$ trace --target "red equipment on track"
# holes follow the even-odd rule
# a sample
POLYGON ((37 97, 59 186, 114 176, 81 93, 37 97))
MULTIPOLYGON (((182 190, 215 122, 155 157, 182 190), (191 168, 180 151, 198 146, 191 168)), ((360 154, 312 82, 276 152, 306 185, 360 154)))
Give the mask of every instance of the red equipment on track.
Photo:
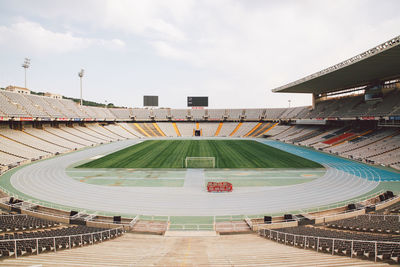
POLYGON ((227 182, 208 182, 207 187, 207 191, 210 192, 232 192, 232 190, 233 188, 231 183, 227 182))

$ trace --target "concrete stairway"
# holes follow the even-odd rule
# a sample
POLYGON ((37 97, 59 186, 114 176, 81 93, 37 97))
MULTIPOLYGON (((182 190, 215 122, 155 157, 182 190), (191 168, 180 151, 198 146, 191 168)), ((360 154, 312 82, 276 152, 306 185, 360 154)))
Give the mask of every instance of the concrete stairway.
POLYGON ((169 237, 128 233, 119 238, 95 245, 52 253, 47 253, 36 256, 23 257, 16 259, 8 259, 0 261, 0 265, 9 266, 29 266, 33 265, 44 266, 383 266, 388 264, 375 264, 374 262, 329 255, 287 246, 270 241, 253 234, 244 234, 209 237, 169 237))

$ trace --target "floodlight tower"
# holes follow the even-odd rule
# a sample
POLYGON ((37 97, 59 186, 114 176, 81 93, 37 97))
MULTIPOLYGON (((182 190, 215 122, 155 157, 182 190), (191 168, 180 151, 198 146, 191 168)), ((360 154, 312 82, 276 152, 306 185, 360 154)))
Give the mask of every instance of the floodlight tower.
POLYGON ((84 69, 80 69, 82 70, 78 73, 78 75, 80 78, 80 103, 81 107, 83 105, 82 92, 82 79, 84 75, 84 69))
POLYGON ((25 58, 24 60, 24 64, 23 62, 22 67, 23 67, 25 71, 24 70, 25 74, 25 88, 27 88, 26 78, 26 74, 27 70, 30 66, 30 60, 29 58, 25 58))

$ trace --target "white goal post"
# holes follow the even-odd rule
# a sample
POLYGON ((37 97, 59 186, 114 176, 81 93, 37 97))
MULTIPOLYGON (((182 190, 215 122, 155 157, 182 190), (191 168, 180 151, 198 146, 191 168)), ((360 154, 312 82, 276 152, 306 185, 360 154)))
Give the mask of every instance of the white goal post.
POLYGON ((215 168, 216 164, 215 163, 215 157, 186 157, 185 160, 185 168, 215 168))

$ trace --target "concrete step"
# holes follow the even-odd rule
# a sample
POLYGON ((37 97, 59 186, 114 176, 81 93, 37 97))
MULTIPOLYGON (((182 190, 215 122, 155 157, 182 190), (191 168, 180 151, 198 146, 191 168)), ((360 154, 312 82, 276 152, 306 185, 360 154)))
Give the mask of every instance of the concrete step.
POLYGON ((21 257, 17 259, 11 258, 0 261, 0 266, 30 266, 34 265, 49 266, 387 266, 388 264, 348 258, 343 256, 337 256, 286 246, 260 237, 254 234, 199 236, 163 236, 128 233, 121 237, 105 242, 83 247, 31 256, 21 257))

